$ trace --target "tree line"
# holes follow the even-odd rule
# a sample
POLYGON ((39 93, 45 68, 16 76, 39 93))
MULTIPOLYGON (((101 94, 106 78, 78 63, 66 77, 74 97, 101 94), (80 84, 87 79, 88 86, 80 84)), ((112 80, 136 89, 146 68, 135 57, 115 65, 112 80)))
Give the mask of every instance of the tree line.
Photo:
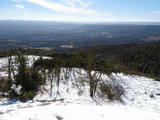
MULTIPOLYGON (((18 52, 16 61, 18 65, 17 69, 12 63, 12 54, 8 56, 8 76, 7 80, 1 79, 0 82, 8 87, 0 86, 0 91, 8 91, 10 96, 13 97, 17 96, 22 100, 26 100, 31 99, 37 94, 38 90, 41 85, 45 85, 47 80, 51 81, 50 82, 50 87, 52 91, 53 85, 55 83, 58 87, 56 94, 56 96, 60 95, 59 89, 60 83, 61 73, 63 69, 65 72, 65 78, 67 79, 69 75, 69 71, 72 71, 84 76, 80 71, 80 69, 83 69, 88 79, 82 79, 81 82, 89 83, 88 84, 90 88, 89 94, 93 99, 98 93, 100 97, 104 95, 102 94, 106 94, 108 98, 112 99, 116 99, 120 98, 122 92, 118 92, 119 91, 123 91, 121 88, 116 86, 115 89, 111 84, 107 84, 100 78, 104 74, 111 76, 112 71, 113 73, 122 72, 128 74, 135 74, 148 76, 156 79, 160 81, 160 73, 159 69, 160 65, 159 60, 160 62, 160 43, 147 43, 143 44, 131 44, 111 45, 107 45, 90 47, 86 47, 78 51, 71 53, 66 53, 44 52, 38 54, 44 55, 48 55, 52 59, 43 59, 43 57, 39 57, 39 59, 31 66, 27 66, 27 58, 21 54, 23 50, 18 52), (13 83, 16 87, 21 86, 21 89, 18 94, 13 88, 13 83), (114 92, 119 94, 117 98, 113 97, 114 96, 112 92, 116 90, 117 92, 114 92), (78 72, 75 68, 79 69, 78 72), (53 82, 56 81, 56 83, 53 82), (16 68, 16 73, 15 71, 16 68)), ((51 91, 50 95, 52 95, 51 91)), ((115 81, 115 80, 111 77, 115 81)))

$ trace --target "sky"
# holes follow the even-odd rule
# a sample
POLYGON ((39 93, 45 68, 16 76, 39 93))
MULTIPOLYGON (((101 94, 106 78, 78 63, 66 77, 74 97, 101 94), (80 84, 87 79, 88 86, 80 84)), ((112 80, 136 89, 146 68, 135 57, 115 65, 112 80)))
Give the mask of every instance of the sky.
POLYGON ((136 21, 143 22, 160 22, 160 0, 0 0, 0 19, 3 20, 7 19, 16 20, 38 20, 61 21, 80 22, 118 22, 125 21, 138 22, 136 21))

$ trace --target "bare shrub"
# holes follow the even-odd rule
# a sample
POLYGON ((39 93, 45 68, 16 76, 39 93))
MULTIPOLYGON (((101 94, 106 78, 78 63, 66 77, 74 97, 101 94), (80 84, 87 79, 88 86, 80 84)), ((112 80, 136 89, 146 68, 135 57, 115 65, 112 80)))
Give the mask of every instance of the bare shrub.
POLYGON ((57 120, 62 120, 65 119, 61 116, 60 115, 56 115, 57 120))
POLYGON ((122 102, 123 102, 121 97, 122 97, 123 94, 124 96, 124 92, 125 92, 122 86, 119 84, 114 85, 110 83, 106 83, 102 82, 104 83, 100 83, 98 90, 98 97, 99 97, 104 100, 115 101, 116 100, 122 102))
POLYGON ((0 92, 4 93, 8 91, 9 89, 9 80, 5 77, 1 77, 0 80, 0 92))
POLYGON ((80 88, 79 87, 78 96, 82 96, 84 94, 84 90, 83 90, 80 88))

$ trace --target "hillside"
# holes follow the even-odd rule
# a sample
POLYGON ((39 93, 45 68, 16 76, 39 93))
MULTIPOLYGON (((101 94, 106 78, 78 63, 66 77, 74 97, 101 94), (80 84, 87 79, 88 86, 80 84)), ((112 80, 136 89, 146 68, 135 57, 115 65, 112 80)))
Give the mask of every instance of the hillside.
MULTIPOLYGON (((132 75, 126 75, 122 73, 116 73, 118 74, 113 73, 109 76, 104 74, 101 77, 103 81, 107 83, 114 84, 119 83, 124 89, 124 95, 122 95, 123 103, 116 101, 110 102, 107 100, 103 100, 97 97, 93 99, 89 96, 89 84, 87 83, 82 84, 82 83, 76 80, 81 79, 86 79, 85 70, 81 69, 73 68, 68 72, 68 77, 65 77, 66 70, 64 67, 61 71, 61 77, 59 87, 59 95, 57 92, 58 87, 55 80, 52 82, 53 86, 51 90, 51 83, 48 79, 45 85, 41 86, 38 93, 32 101, 25 102, 21 102, 17 99, 0 98, 0 120, 15 120, 19 119, 28 120, 63 120, 61 119, 68 120, 86 120, 90 119, 95 120, 107 120, 105 119, 116 120, 118 119, 123 120, 140 120, 138 119, 145 120, 159 120, 160 116, 160 104, 159 106, 160 98, 160 82, 144 77, 132 75)), ((33 62, 33 60, 39 58, 36 56, 29 56, 29 60, 30 66, 33 62)), ((2 58, 0 63, 5 63, 7 60, 7 58, 2 58)), ((0 76, 5 75, 3 71, 0 76)))

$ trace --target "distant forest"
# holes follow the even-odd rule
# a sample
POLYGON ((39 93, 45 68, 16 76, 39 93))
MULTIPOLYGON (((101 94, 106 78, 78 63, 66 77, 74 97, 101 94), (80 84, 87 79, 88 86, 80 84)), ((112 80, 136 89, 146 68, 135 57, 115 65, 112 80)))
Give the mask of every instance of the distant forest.
POLYGON ((101 59, 101 57, 109 62, 122 71, 131 74, 141 74, 146 75, 149 77, 154 77, 159 80, 160 80, 160 43, 145 43, 141 44, 129 44, 119 45, 103 46, 99 46, 95 48, 95 54, 97 54, 101 59))
POLYGON ((122 23, 112 24, 114 23, 98 24, 91 24, 71 23, 53 22, 31 21, 17 21, 3 20, 5 21, 0 21, 0 48, 4 49, 5 48, 17 48, 21 47, 26 48, 33 48, 48 47, 51 49, 56 49, 60 47, 62 45, 69 45, 73 44, 74 47, 79 47, 97 45, 119 44, 134 43, 140 43, 159 42, 160 40, 160 24, 150 24, 122 23))

